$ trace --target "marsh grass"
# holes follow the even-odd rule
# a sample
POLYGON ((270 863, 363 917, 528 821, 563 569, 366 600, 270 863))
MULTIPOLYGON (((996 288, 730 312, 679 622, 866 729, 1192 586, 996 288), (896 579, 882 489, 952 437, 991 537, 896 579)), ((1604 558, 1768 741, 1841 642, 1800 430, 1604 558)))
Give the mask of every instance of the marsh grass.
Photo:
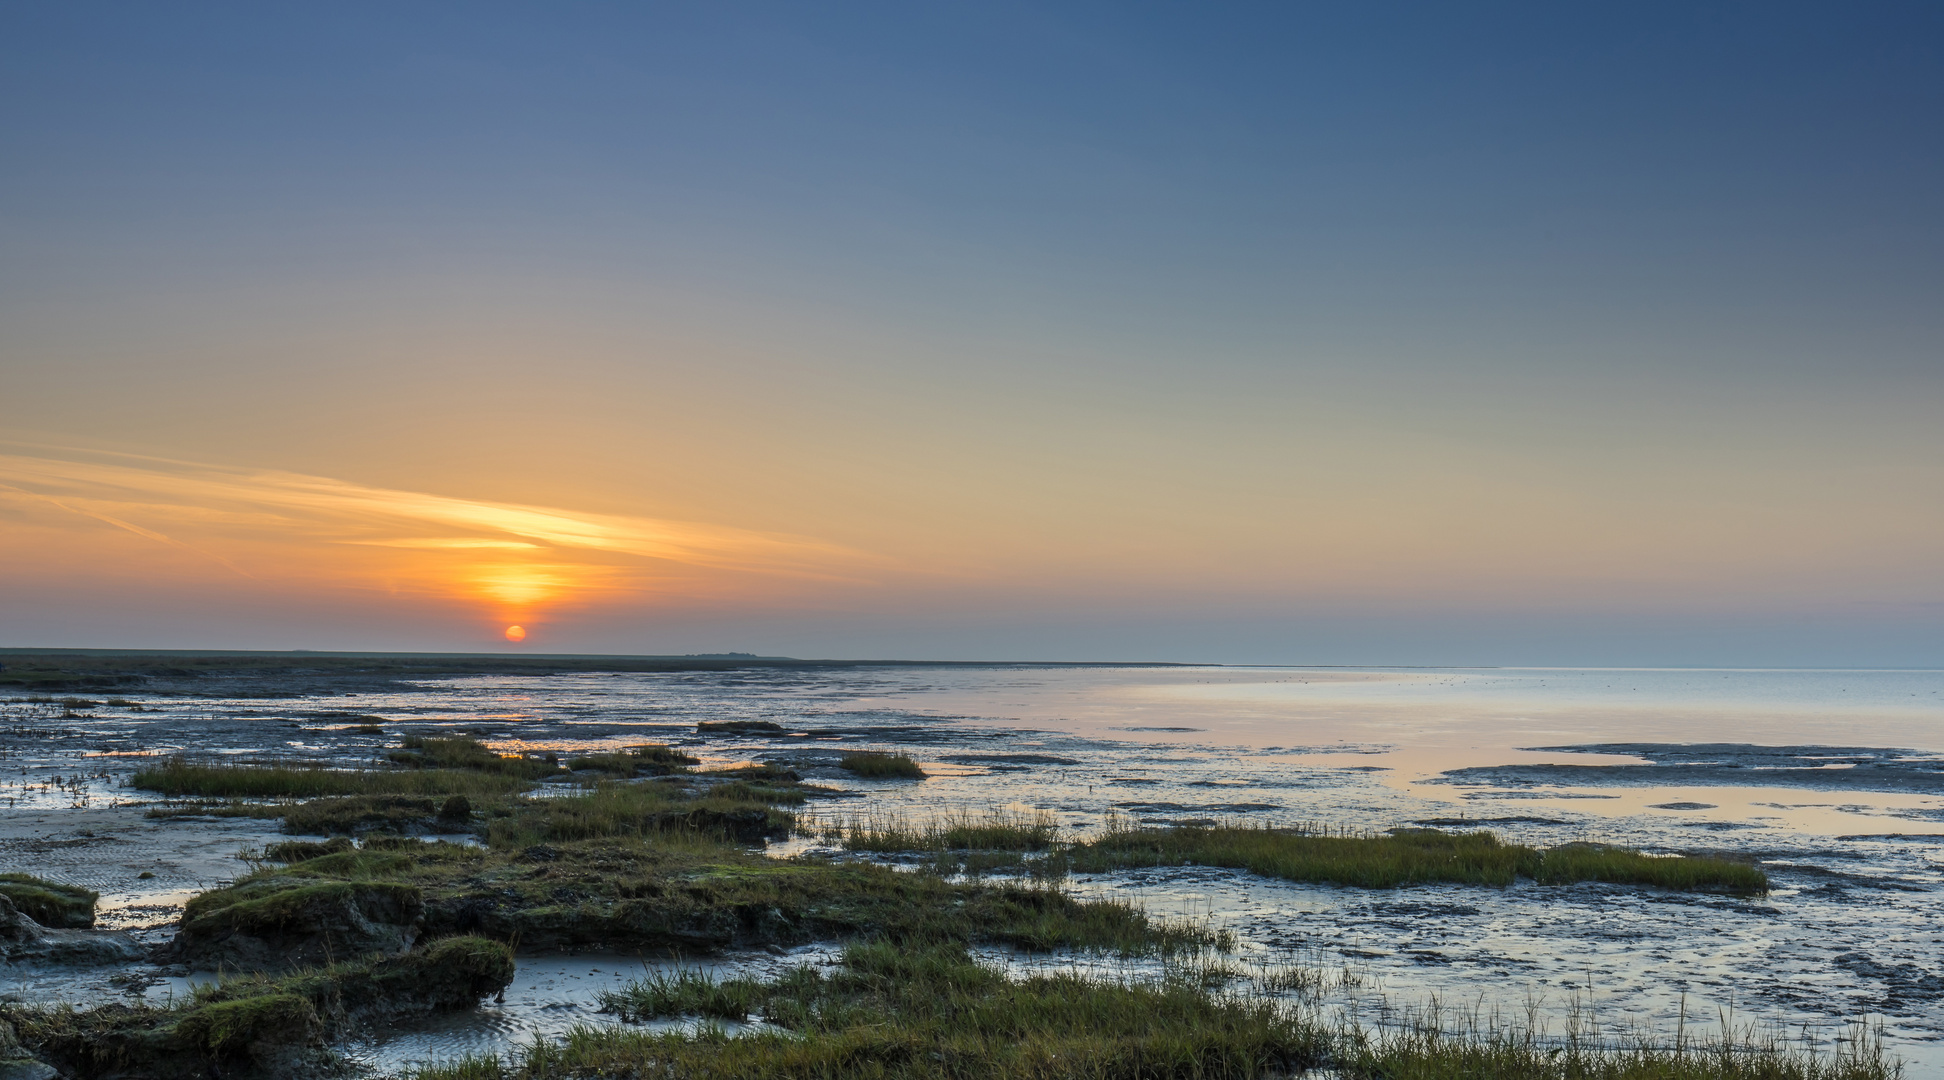
POLYGON ((1299 1073, 1324 1059, 1326 1039, 1288 1007, 1269 1001, 1220 997, 1187 980, 1108 981, 1063 974, 1037 975, 1017 980, 975 962, 957 946, 902 947, 888 943, 850 945, 836 968, 797 967, 768 982, 716 981, 700 975, 631 987, 620 996, 641 1013, 705 1015, 704 1006, 734 1007, 748 997, 751 1010, 783 1031, 732 1038, 706 1027, 692 1034, 581 1028, 559 1043, 536 1042, 507 1063, 480 1058, 423 1071, 420 1080, 525 1080, 573 1076, 645 1076, 770 1078, 988 1078, 1111 1077, 1215 1080, 1299 1073))
POLYGON ((745 1021, 763 998, 766 986, 750 979, 718 980, 704 972, 685 969, 673 972, 656 972, 631 982, 621 989, 601 991, 598 998, 602 1012, 618 1015, 623 1021, 634 1022, 685 1016, 745 1021))
POLYGON ((585 755, 568 760, 567 767, 571 770, 593 770, 620 777, 630 777, 643 773, 650 775, 666 775, 699 764, 699 759, 661 744, 648 744, 630 747, 618 752, 585 755))
POLYGON ((530 781, 518 775, 453 768, 379 769, 358 770, 330 768, 320 764, 244 765, 197 762, 172 756, 159 767, 141 770, 130 780, 131 786, 171 797, 251 799, 299 799, 325 797, 366 796, 505 795, 531 787, 530 781))
POLYGON ((849 819, 839 818, 823 823, 818 830, 821 838, 839 843, 848 851, 884 853, 936 852, 940 851, 1037 852, 1050 849, 1059 841, 1059 827, 1050 813, 1038 812, 1030 814, 994 808, 978 815, 961 809, 916 823, 897 815, 876 815, 849 819))
POLYGON ((1570 844, 1545 850, 1536 861, 1528 859, 1520 871, 1542 884, 1567 884, 1586 881, 1648 885, 1672 889, 1761 896, 1769 892, 1766 874, 1749 862, 1706 856, 1653 857, 1630 849, 1594 844, 1570 844))
POLYGON ((24 873, 0 873, 0 896, 6 897, 16 909, 44 927, 67 929, 91 928, 95 921, 95 907, 100 894, 82 887, 49 881, 24 873))
POLYGON ((696 726, 698 734, 724 734, 739 735, 762 734, 782 734, 786 730, 781 726, 771 721, 737 720, 726 721, 700 721, 696 726))
POLYGON ((875 779, 924 779, 928 776, 915 760, 906 755, 864 751, 845 754, 839 761, 840 767, 862 778, 875 779))
POLYGON ((736 1037, 706 1022, 694 1029, 652 1032, 616 1027, 577 1027, 559 1041, 536 1040, 505 1059, 482 1055, 421 1069, 414 1080, 563 1080, 580 1077, 656 1076, 762 1080, 1066 1080, 1266 1080, 1321 1073, 1351 1080, 1896 1080, 1903 1068, 1884 1051, 1881 1031, 1858 1025, 1847 1040, 1828 1050, 1787 1039, 1781 1031, 1724 1028, 1718 1037, 1689 1038, 1683 1025, 1670 1039, 1640 1032, 1608 1033, 1575 1012, 1560 1039, 1533 1023, 1504 1025, 1428 1010, 1376 1030, 1323 1021, 1317 1012, 1261 994, 1221 990, 1236 974, 1222 961, 1167 965, 1160 974, 1137 978, 1038 972, 1011 974, 976 962, 959 946, 871 942, 849 945, 834 968, 800 966, 763 981, 687 971, 650 976, 603 995, 603 1008, 629 1022, 678 1018, 768 1022, 736 1037))
POLYGON ((520 800, 489 822, 486 836, 489 846, 504 848, 608 837, 651 837, 672 833, 695 833, 744 842, 760 842, 767 837, 787 835, 795 820, 791 814, 773 807, 775 802, 786 801, 790 794, 741 783, 718 784, 693 794, 677 783, 602 782, 579 794, 543 799, 520 800))
POLYGON ((1394 1080, 1454 1080, 1473 1077, 1515 1077, 1536 1080, 1893 1080, 1903 1074, 1902 1064, 1885 1051, 1881 1029, 1854 1023, 1846 1038, 1825 1049, 1773 1027, 1739 1027, 1725 1016, 1714 1035, 1689 1036, 1685 1017, 1673 1033, 1603 1030, 1578 1006, 1569 1012, 1564 1037, 1554 1037, 1530 1017, 1524 1024, 1503 1024, 1471 1015, 1450 1017, 1435 1005, 1377 1032, 1347 1028, 1338 1031, 1334 1058, 1340 1072, 1349 1077, 1394 1080))
POLYGON ((536 780, 558 775, 562 770, 557 761, 514 755, 502 755, 470 737, 433 737, 407 736, 400 749, 389 754, 388 759, 394 763, 416 769, 439 770, 463 770, 536 780))
POLYGON ((1486 831, 1451 833, 1428 829, 1397 830, 1388 834, 1357 834, 1247 826, 1139 828, 1117 818, 1096 838, 1074 846, 1069 856, 1075 872, 1101 872, 1134 867, 1200 865, 1236 868, 1289 880, 1383 889, 1432 882, 1507 886, 1522 876, 1551 886, 1586 881, 1755 895, 1767 893, 1767 875, 1748 863, 1710 856, 1651 857, 1625 848, 1578 844, 1543 851, 1505 842, 1486 831))
POLYGON ((303 1053, 312 1064, 328 1060, 323 1040, 357 1018, 377 1015, 389 1020, 405 1015, 469 1007, 507 985, 515 971, 512 951, 505 943, 474 937, 447 937, 397 957, 336 964, 286 974, 233 976, 197 986, 188 994, 161 1004, 115 1002, 85 1011, 68 1005, 32 1006, 0 1004, 0 1016, 28 1049, 63 1066, 60 1075, 154 1077, 290 1075, 303 1053))

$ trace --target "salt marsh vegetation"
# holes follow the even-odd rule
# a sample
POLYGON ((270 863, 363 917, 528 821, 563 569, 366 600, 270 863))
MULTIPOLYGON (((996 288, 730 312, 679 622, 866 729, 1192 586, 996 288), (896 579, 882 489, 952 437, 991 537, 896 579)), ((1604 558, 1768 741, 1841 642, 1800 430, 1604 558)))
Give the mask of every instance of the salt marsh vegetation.
POLYGON ((846 754, 839 760, 839 767, 859 777, 870 779, 925 779, 927 775, 917 762, 907 755, 865 751, 846 754))

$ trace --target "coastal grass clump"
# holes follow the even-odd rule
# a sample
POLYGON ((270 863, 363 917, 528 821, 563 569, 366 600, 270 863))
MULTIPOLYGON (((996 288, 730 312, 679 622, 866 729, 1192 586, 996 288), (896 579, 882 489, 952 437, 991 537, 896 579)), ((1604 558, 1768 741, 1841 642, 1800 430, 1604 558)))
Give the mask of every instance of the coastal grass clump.
POLYGON ((1526 860, 1520 871, 1543 885, 1569 884, 1589 881, 1741 895, 1766 895, 1769 886, 1766 874, 1750 862, 1712 856, 1655 856, 1616 846, 1577 843, 1546 849, 1536 861, 1526 860))
POLYGON ((591 770, 622 778, 639 775, 660 776, 682 771, 699 763, 699 759, 661 744, 649 744, 629 747, 617 752, 584 755, 567 761, 567 768, 573 771, 591 770))
POLYGON ((746 1021, 765 996, 766 986, 752 979, 719 980, 703 972, 685 969, 674 972, 653 972, 628 984, 620 990, 602 990, 598 998, 603 1012, 614 1014, 624 1021, 635 1022, 682 1016, 738 1021, 746 1021))
POLYGON ((383 796, 506 795, 531 787, 530 779, 514 774, 454 768, 342 769, 311 763, 257 765, 198 762, 179 756, 167 759, 161 766, 138 771, 131 780, 131 786, 174 798, 263 799, 304 799, 324 797, 383 796))
POLYGON ((782 734, 787 730, 774 722, 753 720, 728 720, 724 721, 703 721, 696 723, 697 734, 755 735, 782 734))
POLYGON ((825 823, 820 830, 822 838, 840 843, 844 850, 875 853, 978 852, 1043 852, 1055 846, 1059 839, 1059 827, 1050 814, 1043 812, 1029 814, 995 808, 979 815, 962 809, 915 823, 899 816, 876 816, 854 819, 839 819, 825 823))
POLYGON ((701 975, 639 984, 609 997, 613 1009, 630 1018, 682 1015, 724 1018, 741 1007, 784 1031, 729 1038, 707 1027, 692 1033, 580 1027, 559 1042, 536 1041, 509 1061, 481 1058, 425 1069, 418 1080, 536 1080, 559 1077, 638 1076, 911 1080, 952 1077, 1033 1080, 1060 1077, 1223 1080, 1299 1075, 1325 1060, 1327 1036, 1282 1003, 1215 995, 1186 980, 1116 981, 1053 973, 1016 980, 972 960, 961 946, 941 943, 912 948, 877 941, 850 945, 835 968, 797 967, 768 982, 716 981, 701 975))
POLYGON ((498 811, 486 828, 488 846, 508 848, 610 837, 650 837, 670 833, 697 833, 760 844, 765 838, 787 836, 795 821, 791 814, 775 808, 774 802, 787 801, 792 792, 774 792, 743 783, 718 784, 694 792, 683 784, 663 781, 642 783, 602 782, 581 793, 549 798, 521 800, 498 811))
POLYGON ((440 770, 463 770, 531 780, 539 780, 558 775, 562 770, 557 760, 516 755, 502 755, 469 736, 437 737, 409 736, 402 741, 401 748, 388 754, 389 761, 415 769, 440 770))
POLYGON ((48 881, 23 872, 0 873, 0 892, 16 909, 44 927, 64 929, 84 929, 94 926, 98 893, 81 887, 48 881))
POLYGON ((347 836, 336 836, 326 841, 287 841, 269 845, 253 858, 260 861, 292 864, 355 850, 355 846, 347 836))
POLYGON ((1074 871, 1097 872, 1135 867, 1198 865, 1231 867, 1289 880, 1381 888, 1436 882, 1510 886, 1517 876, 1521 859, 1530 849, 1505 844, 1489 832, 1447 833, 1427 829, 1375 835, 1336 834, 1243 826, 1139 828, 1117 819, 1099 836, 1075 847, 1071 854, 1074 871))
POLYGON ((1564 1037, 1552 1037, 1530 1026, 1446 1024, 1434 1013, 1390 1026, 1379 1034, 1351 1028, 1338 1033, 1332 1059, 1338 1073, 1352 1080, 1449 1080, 1478 1077, 1542 1080, 1896 1080, 1904 1074, 1902 1064, 1885 1051, 1881 1029, 1859 1024, 1827 1051, 1792 1041, 1779 1028, 1730 1028, 1716 1035, 1693 1039, 1680 1027, 1668 1039, 1633 1030, 1617 1034, 1605 1032, 1575 1014, 1564 1037))
POLYGON ((1447 832, 1431 829, 1395 830, 1387 834, 1356 834, 1246 826, 1138 828, 1118 819, 1096 838, 1074 846, 1069 856, 1075 872, 1097 872, 1145 866, 1203 865, 1237 868, 1289 880, 1381 889, 1432 882, 1508 886, 1522 876, 1550 886, 1588 881, 1749 895, 1766 894, 1767 876, 1751 864, 1713 856, 1654 857, 1619 847, 1579 844, 1544 850, 1506 843, 1488 831, 1447 832))
POLYGON ((470 1007, 510 983, 515 965, 508 945, 475 937, 445 938, 398 957, 320 966, 285 975, 233 977, 196 987, 191 993, 166 1004, 113 1002, 92 1008, 0 1004, 0 1029, 16 1037, 19 1047, 68 1076, 137 1076, 168 1080, 226 1076, 340 1075, 344 1064, 326 1045, 363 1022, 470 1007))
POLYGON ((693 1029, 647 1031, 622 1027, 576 1027, 559 1041, 535 1040, 505 1058, 483 1055, 423 1068, 413 1080, 561 1080, 602 1077, 703 1077, 744 1080, 986 1080, 1278 1080, 1315 1074, 1357 1080, 1897 1080, 1903 1069, 1883 1049, 1881 1034, 1861 1027, 1829 1053, 1790 1042, 1778 1031, 1735 1031, 1705 1039, 1606 1034, 1580 1017, 1560 1039, 1528 1026, 1441 1025, 1433 1015, 1373 1030, 1324 1020, 1283 998, 1213 990, 1194 966, 1168 968, 1160 977, 1115 979, 1066 973, 1017 976, 975 962, 961 946, 942 943, 912 946, 880 941, 851 944, 834 967, 800 966, 769 979, 719 979, 697 970, 650 976, 602 995, 603 1008, 628 1023, 687 1018, 705 1021, 693 1029), (733 1037, 708 1021, 754 1021, 770 1025, 733 1037))
POLYGON ((915 760, 906 755, 864 751, 845 754, 839 761, 840 767, 861 778, 874 779, 926 779, 927 775, 915 760))
POLYGON ((1233 946, 1232 936, 1199 924, 1155 919, 1125 901, 1081 899, 1055 888, 1011 882, 985 885, 860 862, 769 858, 716 832, 672 829, 484 848, 403 837, 371 837, 360 846, 279 865, 265 863, 232 884, 191 899, 177 945, 218 961, 331 949, 340 957, 352 938, 420 926, 425 934, 478 933, 535 947, 673 950, 689 955, 723 949, 797 945, 815 941, 883 940, 904 943, 987 943, 1033 951, 1074 950, 1126 954, 1167 954, 1233 946))

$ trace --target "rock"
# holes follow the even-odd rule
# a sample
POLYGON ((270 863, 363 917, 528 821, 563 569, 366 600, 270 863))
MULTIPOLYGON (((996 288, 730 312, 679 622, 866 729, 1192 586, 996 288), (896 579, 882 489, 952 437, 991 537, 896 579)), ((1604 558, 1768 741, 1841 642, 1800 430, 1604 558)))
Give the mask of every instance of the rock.
POLYGON ((142 958, 143 950, 124 934, 104 931, 57 929, 45 927, 15 907, 5 894, 0 894, 0 959, 11 962, 34 961, 45 963, 86 965, 130 962, 142 958))
POLYGON ((30 1058, 0 1059, 0 1080, 55 1080, 59 1074, 54 1068, 41 1061, 30 1058))
POLYGON ((421 930, 423 903, 418 887, 384 882, 323 882, 313 885, 295 884, 287 880, 262 884, 248 883, 199 895, 189 903, 171 949, 175 958, 194 967, 269 970, 354 960, 376 954, 398 957, 409 950, 421 930))

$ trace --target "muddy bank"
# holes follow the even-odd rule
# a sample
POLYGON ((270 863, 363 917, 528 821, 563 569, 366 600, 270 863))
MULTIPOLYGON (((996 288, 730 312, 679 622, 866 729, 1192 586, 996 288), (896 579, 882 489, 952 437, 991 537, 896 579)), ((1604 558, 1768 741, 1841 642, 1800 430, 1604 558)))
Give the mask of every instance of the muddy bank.
POLYGON ((1528 748, 1543 752, 1630 755, 1647 759, 1648 764, 1579 765, 1559 764, 1521 764, 1471 767, 1446 770, 1436 782, 1458 785, 1514 788, 1626 786, 1679 787, 1790 787, 1835 791, 1944 794, 1944 758, 1932 753, 1904 749, 1809 745, 1785 746, 1721 743, 1675 744, 1639 743, 1603 743, 1528 748))

